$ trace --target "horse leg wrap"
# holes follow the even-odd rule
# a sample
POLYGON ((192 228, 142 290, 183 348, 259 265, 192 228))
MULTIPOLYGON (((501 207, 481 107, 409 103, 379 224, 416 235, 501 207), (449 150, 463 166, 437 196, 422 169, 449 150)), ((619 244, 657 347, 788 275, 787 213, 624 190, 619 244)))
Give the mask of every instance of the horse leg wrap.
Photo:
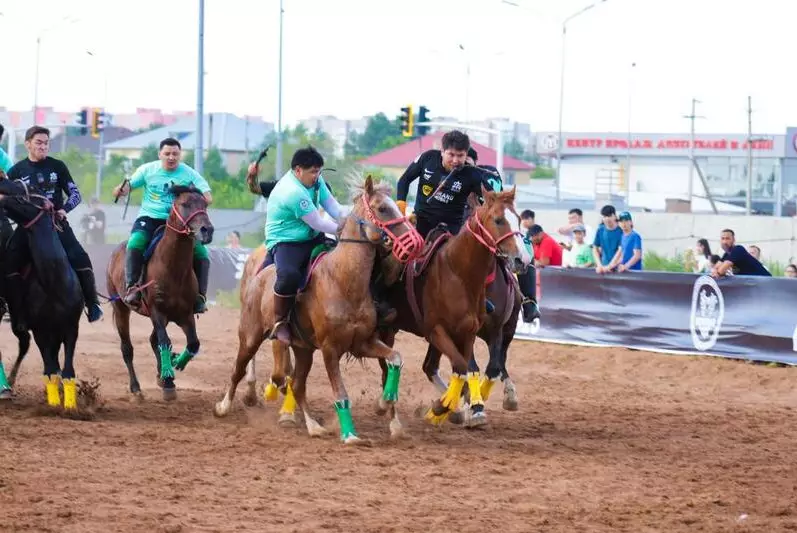
POLYGON ((278 400, 279 389, 273 381, 270 381, 265 388, 264 393, 264 400, 267 402, 272 402, 278 400))
POLYGON ((172 355, 171 346, 160 346, 161 368, 161 379, 165 379, 174 378, 175 374, 172 359, 172 355))
POLYGON ((45 376, 45 382, 48 405, 52 407, 59 407, 61 403, 59 387, 60 377, 57 375, 52 375, 48 376, 45 376))
POLYGON ((7 380, 4 368, 2 361, 0 361, 0 391, 9 390, 11 389, 10 385, 7 380))
POLYGON ((480 393, 483 401, 488 400, 492 390, 497 378, 490 378, 486 376, 481 377, 480 389, 480 393))
POLYGON ((480 383, 480 372, 469 372, 467 379, 468 387, 470 394, 470 402, 471 406, 482 406, 483 408, 484 403, 481 392, 480 383))
POLYGON ((341 435, 341 440, 345 442, 348 439, 352 437, 357 437, 350 408, 350 401, 346 399, 344 400, 339 400, 334 403, 334 406, 339 418, 341 435))
POLYGON ((291 386, 290 377, 288 380, 286 387, 286 391, 282 406, 280 412, 281 416, 283 414, 293 415, 297 407, 297 403, 291 386))
POLYGON ((465 377, 456 373, 451 375, 447 391, 440 400, 440 402, 443 412, 439 414, 435 414, 435 408, 430 408, 425 417, 425 419, 435 425, 441 424, 447 419, 451 412, 458 407, 462 390, 465 384, 465 377))
POLYGON ((173 363, 175 368, 180 371, 183 371, 187 365, 197 354, 191 352, 186 348, 175 358, 173 363))
POLYGON ((69 379, 63 379, 64 399, 64 408, 68 410, 73 410, 77 409, 77 388, 76 383, 74 378, 69 379))
POLYGON ((398 400, 398 396, 401 368, 401 364, 395 365, 391 363, 387 363, 387 376, 383 391, 383 399, 388 402, 395 402, 398 400))

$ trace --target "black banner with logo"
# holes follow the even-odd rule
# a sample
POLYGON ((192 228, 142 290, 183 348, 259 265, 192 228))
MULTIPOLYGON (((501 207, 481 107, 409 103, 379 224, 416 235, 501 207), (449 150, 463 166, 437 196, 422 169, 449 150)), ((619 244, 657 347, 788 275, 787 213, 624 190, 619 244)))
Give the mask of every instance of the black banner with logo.
POLYGON ((771 361, 797 365, 797 280, 781 278, 736 276, 715 281, 712 277, 689 274, 646 272, 599 275, 591 270, 541 268, 539 298, 542 316, 540 323, 532 326, 519 322, 516 338, 618 346, 688 353, 699 353, 762 361, 771 361))

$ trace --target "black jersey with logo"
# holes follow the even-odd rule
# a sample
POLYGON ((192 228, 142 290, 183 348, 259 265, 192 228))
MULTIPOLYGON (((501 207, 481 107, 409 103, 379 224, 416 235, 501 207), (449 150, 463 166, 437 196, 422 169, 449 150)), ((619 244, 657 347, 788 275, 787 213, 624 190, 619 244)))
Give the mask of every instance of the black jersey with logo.
POLYGON ((432 196, 444 178, 450 174, 445 170, 442 163, 442 155, 440 150, 428 150, 417 157, 400 178, 397 185, 397 200, 406 201, 410 185, 415 179, 419 180, 414 211, 417 215, 434 223, 443 223, 457 225, 462 223, 466 210, 468 197, 472 192, 481 195, 482 184, 487 190, 493 190, 486 174, 469 165, 458 168, 448 179, 442 189, 436 194, 432 196))
POLYGON ((40 161, 34 162, 27 158, 15 164, 6 175, 12 180, 20 180, 30 187, 34 187, 41 191, 54 205, 55 209, 69 212, 81 203, 81 195, 66 166, 63 161, 49 157, 40 161))

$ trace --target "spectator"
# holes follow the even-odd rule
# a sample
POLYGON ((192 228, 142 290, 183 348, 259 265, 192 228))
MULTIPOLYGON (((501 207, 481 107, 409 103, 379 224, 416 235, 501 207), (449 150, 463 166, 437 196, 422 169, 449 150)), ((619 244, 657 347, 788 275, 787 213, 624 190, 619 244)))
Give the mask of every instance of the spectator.
POLYGON ((226 239, 227 243, 227 248, 233 249, 237 249, 241 248, 240 243, 240 233, 236 230, 234 230, 228 234, 226 239))
POLYGON ((642 240, 639 234, 633 230, 633 223, 631 215, 628 211, 622 211, 618 217, 619 223, 623 233, 620 246, 617 251, 609 267, 609 270, 616 268, 618 272, 623 272, 629 270, 642 271, 642 240))
MULTIPOLYGON (((0 170, 4 176, 13 165, 13 162, 2 147, 0 147, 0 170)), ((0 139, 1 141, 5 130, 4 126, 0 123, 0 139)))
POLYGON ((521 219, 519 231, 522 232, 524 245, 525 245, 529 256, 533 257, 534 253, 529 233, 530 228, 535 225, 535 215, 534 211, 528 209, 521 212, 521 219))
POLYGON ((772 276, 756 258, 751 255, 743 246, 736 244, 735 237, 735 233, 730 229, 726 229, 721 232, 721 246, 725 252, 721 259, 720 263, 713 268, 711 275, 717 279, 731 272, 736 275, 763 276, 772 276))
POLYGON ((567 239, 563 246, 566 250, 570 250, 574 240, 574 227, 578 225, 583 226, 585 233, 584 239, 589 243, 593 237, 592 228, 585 224, 583 220, 583 213, 581 209, 575 208, 569 211, 568 216, 568 225, 558 228, 558 233, 562 235, 567 239))
POLYGON ((712 254, 709 261, 709 272, 722 261, 720 256, 716 254, 712 254))
POLYGON ((797 278, 797 266, 794 264, 790 264, 785 268, 784 275, 787 278, 797 278))
POLYGON ((98 198, 94 197, 90 200, 89 207, 89 212, 81 218, 80 224, 83 231, 82 240, 84 245, 90 245, 105 244, 106 240, 105 234, 106 226, 106 217, 104 211, 101 209, 98 198))
POLYGON ((761 258, 761 248, 756 245, 750 245, 748 248, 749 253, 757 260, 758 260, 767 271, 769 271, 769 269, 762 263, 761 258))
POLYGON ((564 265, 579 268, 591 267, 595 265, 593 257, 591 245, 586 240, 586 231, 584 226, 580 224, 575 224, 572 229, 574 240, 569 251, 564 255, 567 260, 564 265))
POLYGON ((702 238, 697 241, 695 252, 696 260, 696 264, 693 271, 697 273, 709 272, 711 269, 710 260, 712 255, 709 243, 706 238, 702 238))
POLYGON ((535 266, 541 267, 550 266, 562 266, 562 249, 555 239, 546 234, 541 226, 534 224, 528 232, 534 245, 534 252, 535 266))
POLYGON ((603 273, 608 271, 608 267, 614 258, 620 246, 623 234, 622 230, 617 224, 615 207, 611 205, 606 205, 601 209, 602 223, 598 228, 596 232, 593 244, 593 256, 595 261, 597 273, 603 273))

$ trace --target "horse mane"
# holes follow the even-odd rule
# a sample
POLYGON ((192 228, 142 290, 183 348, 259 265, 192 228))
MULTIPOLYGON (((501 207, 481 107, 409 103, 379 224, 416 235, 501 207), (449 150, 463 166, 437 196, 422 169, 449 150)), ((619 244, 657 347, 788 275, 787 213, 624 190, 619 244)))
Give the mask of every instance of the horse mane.
MULTIPOLYGON (((366 178, 360 170, 353 170, 347 174, 345 181, 350 193, 350 199, 353 201, 361 197, 365 192, 365 184, 366 178)), ((381 193, 391 197, 392 191, 392 186, 386 182, 379 182, 373 180, 374 193, 381 193)))
POLYGON ((191 193, 202 194, 200 190, 196 188, 193 184, 187 186, 183 185, 172 185, 170 188, 170 193, 176 197, 184 193, 191 193))

